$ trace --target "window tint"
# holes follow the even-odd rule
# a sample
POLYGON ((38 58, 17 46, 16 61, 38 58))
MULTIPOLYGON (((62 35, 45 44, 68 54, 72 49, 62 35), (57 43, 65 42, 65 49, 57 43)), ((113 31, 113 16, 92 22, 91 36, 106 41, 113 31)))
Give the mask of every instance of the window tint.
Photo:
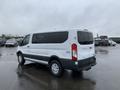
POLYGON ((29 35, 25 36, 25 37, 22 42, 22 46, 29 44, 30 35, 29 35))
POLYGON ((40 33, 34 34, 32 39, 32 43, 36 44, 39 43, 62 43, 67 40, 68 36, 68 32, 51 32, 49 33, 40 33))
POLYGON ((93 34, 89 32, 78 31, 77 35, 78 33, 78 41, 79 43, 84 45, 85 43, 85 45, 88 44, 93 44, 93 34))

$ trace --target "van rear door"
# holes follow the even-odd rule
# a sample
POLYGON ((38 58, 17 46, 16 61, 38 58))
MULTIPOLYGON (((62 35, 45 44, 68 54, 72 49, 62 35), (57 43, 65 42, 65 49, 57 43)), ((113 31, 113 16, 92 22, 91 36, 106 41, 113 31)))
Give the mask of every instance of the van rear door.
POLYGON ((94 56, 95 53, 94 46, 93 34, 91 32, 83 31, 77 31, 78 43, 78 60, 80 60, 88 58, 94 56))

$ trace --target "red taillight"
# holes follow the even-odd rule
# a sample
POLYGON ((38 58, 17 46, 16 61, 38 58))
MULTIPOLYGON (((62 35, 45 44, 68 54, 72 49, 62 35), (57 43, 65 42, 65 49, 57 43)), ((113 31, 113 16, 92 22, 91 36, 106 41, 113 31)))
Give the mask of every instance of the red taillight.
POLYGON ((74 44, 72 44, 71 48, 72 46, 72 59, 73 61, 77 61, 77 46, 74 42, 74 44))

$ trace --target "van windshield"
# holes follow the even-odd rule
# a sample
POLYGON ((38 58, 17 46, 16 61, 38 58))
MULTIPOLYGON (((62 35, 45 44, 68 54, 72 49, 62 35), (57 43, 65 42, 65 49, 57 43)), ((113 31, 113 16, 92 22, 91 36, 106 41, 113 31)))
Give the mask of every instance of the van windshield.
POLYGON ((78 36, 78 42, 83 45, 89 44, 93 44, 93 34, 89 32, 79 31, 77 32, 78 36))

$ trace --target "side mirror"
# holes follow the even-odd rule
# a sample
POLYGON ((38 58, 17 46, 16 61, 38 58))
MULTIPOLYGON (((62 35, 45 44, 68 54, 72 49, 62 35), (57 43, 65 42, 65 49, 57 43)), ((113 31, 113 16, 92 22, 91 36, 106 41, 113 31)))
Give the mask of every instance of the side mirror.
POLYGON ((21 46, 22 46, 22 44, 23 40, 19 40, 21 41, 18 41, 18 45, 21 46))

